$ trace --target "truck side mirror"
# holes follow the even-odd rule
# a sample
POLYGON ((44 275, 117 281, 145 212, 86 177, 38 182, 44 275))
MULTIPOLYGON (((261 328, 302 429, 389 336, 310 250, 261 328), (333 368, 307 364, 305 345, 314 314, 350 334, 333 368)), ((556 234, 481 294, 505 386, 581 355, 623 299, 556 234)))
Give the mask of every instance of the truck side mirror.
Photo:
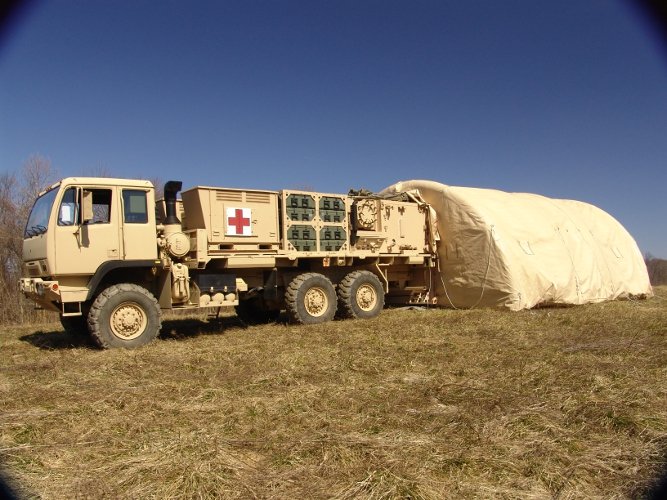
POLYGON ((94 216, 93 209, 93 192, 84 190, 82 198, 82 223, 87 223, 93 220, 94 216))

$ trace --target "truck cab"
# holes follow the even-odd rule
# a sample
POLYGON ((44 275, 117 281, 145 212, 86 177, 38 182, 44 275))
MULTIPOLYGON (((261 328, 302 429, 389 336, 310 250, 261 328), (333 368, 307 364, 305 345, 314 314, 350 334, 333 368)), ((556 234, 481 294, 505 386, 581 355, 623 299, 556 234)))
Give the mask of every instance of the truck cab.
POLYGON ((56 311, 65 317, 82 315, 82 306, 90 297, 90 281, 138 267, 144 267, 148 261, 153 264, 158 256, 156 229, 154 187, 149 181, 104 178, 69 177, 62 180, 41 193, 35 202, 25 228, 23 252, 24 269, 21 284, 22 291, 44 308, 56 311))

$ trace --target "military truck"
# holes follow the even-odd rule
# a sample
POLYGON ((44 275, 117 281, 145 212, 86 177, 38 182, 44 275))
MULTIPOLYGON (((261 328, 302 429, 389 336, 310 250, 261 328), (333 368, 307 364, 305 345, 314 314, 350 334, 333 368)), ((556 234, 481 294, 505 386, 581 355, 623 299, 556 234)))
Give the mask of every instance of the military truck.
POLYGON ((65 330, 89 333, 101 348, 132 348, 151 342, 160 332, 162 310, 191 310, 205 308, 216 314, 224 307, 235 307, 238 317, 249 323, 273 321, 284 311, 289 321, 302 324, 322 323, 337 317, 371 318, 379 314, 386 303, 404 304, 427 303, 435 300, 430 290, 431 276, 436 260, 436 232, 428 204, 412 196, 387 199, 363 192, 346 195, 293 190, 274 191, 198 186, 181 192, 182 182, 168 181, 164 188, 164 199, 156 200, 154 185, 146 180, 70 177, 59 181, 38 195, 27 222, 24 235, 22 292, 42 307, 58 312, 65 330))

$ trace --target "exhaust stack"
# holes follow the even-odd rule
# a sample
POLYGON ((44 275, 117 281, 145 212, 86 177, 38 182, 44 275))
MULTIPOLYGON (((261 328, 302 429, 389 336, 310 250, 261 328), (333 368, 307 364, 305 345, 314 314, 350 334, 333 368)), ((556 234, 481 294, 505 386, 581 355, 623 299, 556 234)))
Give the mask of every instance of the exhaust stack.
POLYGON ((166 216, 163 222, 164 226, 175 225, 180 225, 181 223, 176 213, 176 204, 177 194, 182 188, 182 181, 174 181, 172 180, 165 183, 164 189, 165 205, 165 212, 166 216))
MULTIPOLYGON (((164 227, 163 232, 164 237, 163 244, 167 251, 172 257, 181 258, 185 256, 190 250, 190 244, 189 237, 182 232, 182 225, 177 215, 176 202, 177 193, 182 189, 182 181, 168 181, 164 187, 165 209, 165 218, 163 222, 164 227)), ((184 272, 187 274, 187 267, 184 272)))

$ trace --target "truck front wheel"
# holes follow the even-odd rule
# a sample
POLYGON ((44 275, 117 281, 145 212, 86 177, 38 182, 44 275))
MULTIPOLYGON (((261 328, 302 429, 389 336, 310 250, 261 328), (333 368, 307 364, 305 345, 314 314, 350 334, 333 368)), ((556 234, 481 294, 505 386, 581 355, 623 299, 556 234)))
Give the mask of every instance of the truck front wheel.
POLYGON ((338 295, 340 316, 351 318, 362 318, 367 319, 377 316, 382 310, 384 306, 384 290, 380 281, 376 275, 368 271, 353 271, 346 276, 338 285, 338 295))
POLYGON ((331 281, 323 275, 316 273, 305 273, 298 276, 291 281, 285 292, 285 303, 289 320, 294 323, 305 324, 315 324, 330 321, 334 317, 336 310, 336 293, 331 281))
POLYGON ((161 326, 161 312, 157 301, 149 291, 137 285, 125 283, 111 286, 104 290, 94 301, 88 315, 88 327, 94 341, 102 348, 135 348, 151 342, 159 333, 161 326))

